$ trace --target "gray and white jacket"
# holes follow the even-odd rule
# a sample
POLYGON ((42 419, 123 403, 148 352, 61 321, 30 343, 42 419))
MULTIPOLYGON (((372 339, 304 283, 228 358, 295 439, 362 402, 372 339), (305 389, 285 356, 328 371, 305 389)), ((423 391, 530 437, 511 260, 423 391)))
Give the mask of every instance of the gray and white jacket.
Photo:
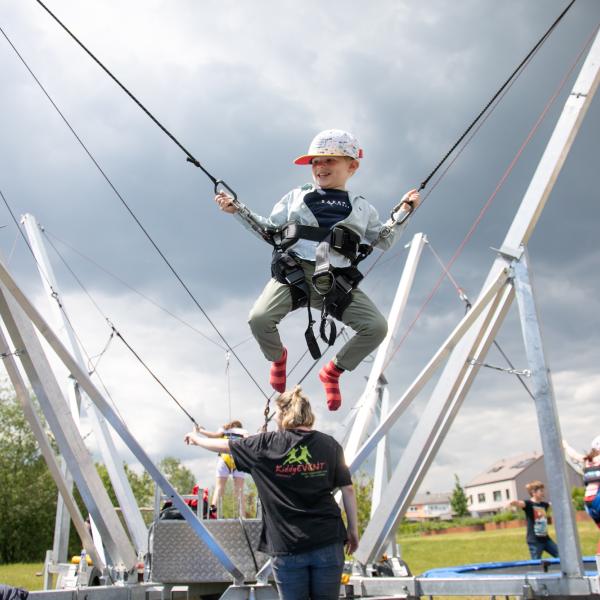
MULTIPOLYGON (((304 196, 318 188, 313 184, 306 184, 299 188, 295 188, 286 194, 274 207, 268 219, 251 211, 252 218, 265 228, 278 228, 292 221, 304 225, 319 227, 318 221, 304 201, 304 196)), ((372 243, 377 240, 383 225, 377 211, 364 197, 348 191, 349 199, 352 209, 349 215, 337 224, 351 230, 361 237, 361 243, 372 243)), ((289 249, 301 259, 314 262, 318 242, 301 239, 289 249)), ((385 250, 389 249, 399 238, 405 226, 392 227, 390 235, 377 241, 375 247, 385 250)), ((331 249, 330 260, 331 265, 335 267, 344 267, 350 265, 350 261, 345 257, 331 249)), ((249 230, 258 235, 242 217, 235 213, 236 218, 249 230)))

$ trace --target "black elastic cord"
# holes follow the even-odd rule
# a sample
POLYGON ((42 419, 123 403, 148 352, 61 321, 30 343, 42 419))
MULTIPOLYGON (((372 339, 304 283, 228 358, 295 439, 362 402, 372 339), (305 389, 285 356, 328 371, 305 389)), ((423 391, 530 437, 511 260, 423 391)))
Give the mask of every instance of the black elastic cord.
POLYGON ((557 25, 562 19, 575 2, 575 0, 571 0, 569 4, 557 18, 543 36, 539 40, 532 49, 490 100, 456 142, 427 177, 420 183, 419 191, 423 190, 434 175, 457 147, 486 112, 502 92, 513 79, 530 58, 543 43, 557 25))
POLYGON ((186 284, 133 211, 79 136, 54 101, 40 81, 35 75, 23 57, 19 52, 2 28, 0 26, 0 31, 30 74, 59 115, 105 180, 126 209, 172 273, 186 292, 192 301, 200 311, 223 342, 242 367, 248 376, 265 398, 269 397, 231 346, 193 294, 186 284))
POLYGON ((122 84, 100 60, 74 35, 46 5, 40 0, 36 0, 46 11, 66 32, 105 72, 145 113, 186 155, 189 162, 200 168, 213 183, 217 185, 218 179, 208 172, 194 156, 163 126, 141 102, 122 84))
POLYGON ((107 318, 107 321, 113 332, 136 358, 152 377, 181 409, 197 428, 199 428, 198 424, 192 416, 168 389, 147 365, 137 353, 122 336, 112 323, 107 318))

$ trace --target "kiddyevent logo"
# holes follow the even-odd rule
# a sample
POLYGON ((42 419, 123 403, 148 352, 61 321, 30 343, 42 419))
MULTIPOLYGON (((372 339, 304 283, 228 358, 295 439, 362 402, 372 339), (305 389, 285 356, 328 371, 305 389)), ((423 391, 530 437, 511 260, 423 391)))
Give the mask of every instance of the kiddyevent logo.
POLYGON ((299 474, 303 476, 322 476, 326 474, 327 470, 326 462, 322 461, 313 461, 310 451, 306 445, 300 445, 291 449, 287 454, 283 463, 275 466, 275 472, 276 474, 289 476, 299 474))

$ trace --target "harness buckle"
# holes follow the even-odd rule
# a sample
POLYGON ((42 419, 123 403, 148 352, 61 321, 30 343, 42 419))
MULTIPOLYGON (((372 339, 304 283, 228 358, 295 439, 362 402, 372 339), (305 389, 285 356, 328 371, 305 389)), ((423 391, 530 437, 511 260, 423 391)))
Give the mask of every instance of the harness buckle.
POLYGON ((328 295, 335 287, 336 283, 336 278, 333 272, 329 270, 326 270, 321 272, 313 274, 312 279, 312 283, 314 288, 320 296, 324 296, 328 295))

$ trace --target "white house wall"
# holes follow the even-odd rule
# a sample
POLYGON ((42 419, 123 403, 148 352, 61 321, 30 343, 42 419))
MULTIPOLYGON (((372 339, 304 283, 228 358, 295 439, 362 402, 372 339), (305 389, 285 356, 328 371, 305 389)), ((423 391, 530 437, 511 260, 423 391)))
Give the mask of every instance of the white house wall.
MULTIPOLYGON (((527 467, 512 480, 505 480, 471 486, 464 486, 465 494, 472 499, 468 509, 473 513, 482 514, 499 512, 505 509, 510 501, 517 499, 525 500, 529 497, 525 487, 527 483, 536 480, 542 481, 547 486, 547 480, 543 458, 541 457, 527 467), (500 500, 494 500, 494 492, 500 492, 500 500), (479 501, 479 494, 485 494, 485 501, 479 501)), ((582 487, 582 478, 569 464, 568 473, 569 487, 582 487)), ((552 502, 551 497, 547 496, 546 500, 552 502)))

